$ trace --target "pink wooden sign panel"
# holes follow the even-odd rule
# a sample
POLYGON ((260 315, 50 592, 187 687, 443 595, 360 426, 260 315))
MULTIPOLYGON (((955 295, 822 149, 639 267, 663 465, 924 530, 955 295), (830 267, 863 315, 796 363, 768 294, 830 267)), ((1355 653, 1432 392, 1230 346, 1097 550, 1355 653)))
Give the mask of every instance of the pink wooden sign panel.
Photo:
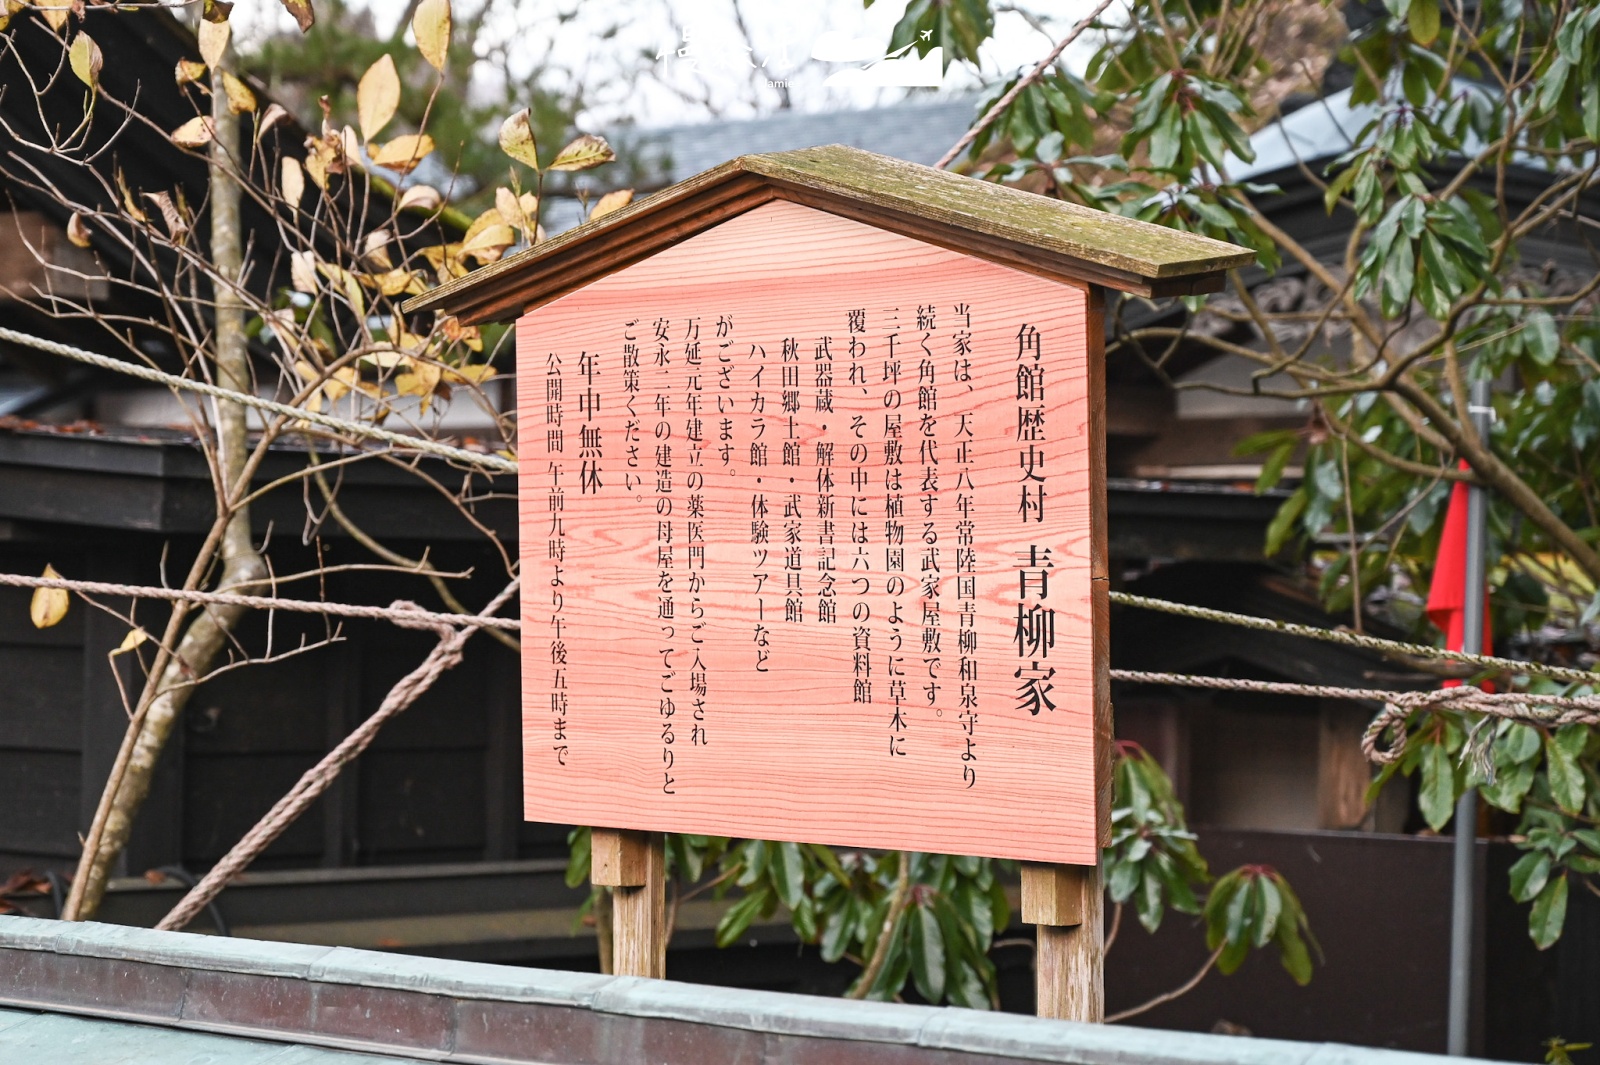
POLYGON ((764 205, 525 315, 518 323, 525 815, 534 820, 1090 864, 1096 861, 1091 685, 1089 401, 1085 372, 1087 292, 780 200, 764 205))

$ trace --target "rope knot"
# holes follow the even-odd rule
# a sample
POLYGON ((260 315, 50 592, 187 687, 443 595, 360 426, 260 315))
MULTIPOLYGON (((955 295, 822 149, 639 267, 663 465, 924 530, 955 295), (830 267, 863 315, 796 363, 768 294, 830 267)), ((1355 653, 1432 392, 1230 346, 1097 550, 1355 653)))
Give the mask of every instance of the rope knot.
POLYGON ((404 628, 433 632, 442 639, 448 637, 457 631, 454 627, 442 621, 423 618, 408 618, 404 616, 406 612, 414 612, 425 613, 425 609, 413 601, 398 599, 389 604, 388 609, 395 612, 391 619, 394 625, 404 628))

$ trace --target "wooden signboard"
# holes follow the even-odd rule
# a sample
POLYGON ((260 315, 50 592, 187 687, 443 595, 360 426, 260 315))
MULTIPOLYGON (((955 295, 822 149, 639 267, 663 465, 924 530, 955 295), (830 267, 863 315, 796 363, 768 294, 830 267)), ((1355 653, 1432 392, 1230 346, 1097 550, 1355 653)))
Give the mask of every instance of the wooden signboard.
POLYGON ((1093 487, 1089 292, 789 202, 772 201, 521 317, 518 325, 525 795, 528 818, 628 828, 966 854, 1092 866, 1098 855, 1091 548, 1100 504, 1093 487))
POLYGON ((1100 852, 1109 828, 1111 729, 1108 676, 1102 292, 1105 286, 1150 296, 1215 291, 1222 271, 1251 260, 1244 249, 838 146, 738 159, 411 302, 409 310, 440 309, 468 324, 517 317, 525 812, 529 819, 596 826, 594 882, 614 887, 618 972, 663 974, 662 852, 644 833, 679 832, 1023 859, 1023 919, 1039 925, 1040 1014, 1100 1018, 1100 852))

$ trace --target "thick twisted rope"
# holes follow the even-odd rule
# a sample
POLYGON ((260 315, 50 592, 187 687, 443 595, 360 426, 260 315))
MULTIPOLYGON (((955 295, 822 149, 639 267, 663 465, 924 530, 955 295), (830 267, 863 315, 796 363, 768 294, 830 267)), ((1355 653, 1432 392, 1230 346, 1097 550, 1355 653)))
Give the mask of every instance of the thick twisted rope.
MULTIPOLYGON (((316 800, 325 792, 342 769, 369 746, 385 723, 414 703, 445 672, 460 663, 464 646, 478 627, 423 620, 419 611, 413 626, 432 629, 440 634, 440 642, 415 669, 392 687, 377 710, 300 778, 293 788, 276 803, 184 897, 156 927, 164 931, 183 928, 316 800)), ((489 617, 515 594, 518 583, 514 578, 476 617, 489 617)))
POLYGON ((169 373, 6 328, 0 326, 0 339, 172 388, 196 393, 314 424, 356 437, 382 441, 398 448, 431 454, 466 464, 499 472, 517 472, 516 461, 502 456, 476 452, 425 438, 398 433, 375 426, 313 411, 169 373))
POLYGON ((387 607, 334 603, 323 601, 134 585, 64 578, 33 577, 19 574, 0 574, 0 586, 59 589, 85 594, 191 602, 206 605, 226 605, 353 618, 390 621, 403 627, 466 626, 517 631, 522 627, 518 619, 428 611, 415 604, 399 601, 387 607))
POLYGON ((1362 739, 1362 749, 1372 763, 1388 764, 1403 756, 1409 739, 1406 723, 1417 710, 1450 710, 1480 713, 1546 727, 1570 724, 1600 725, 1600 694, 1584 696, 1537 695, 1521 692, 1490 693, 1470 686, 1403 692, 1333 686, 1115 669, 1110 671, 1111 680, 1135 683, 1159 684, 1215 690, 1238 691, 1384 703, 1384 709, 1370 723, 1362 739), (1392 734, 1386 746, 1382 739, 1385 732, 1392 734))
POLYGON ((1376 651, 1383 653, 1456 662, 1496 671, 1531 676, 1542 676, 1573 683, 1600 684, 1600 672, 1531 662, 1402 642, 1363 634, 1253 616, 1113 591, 1109 599, 1115 604, 1233 625, 1260 631, 1274 632, 1376 651))

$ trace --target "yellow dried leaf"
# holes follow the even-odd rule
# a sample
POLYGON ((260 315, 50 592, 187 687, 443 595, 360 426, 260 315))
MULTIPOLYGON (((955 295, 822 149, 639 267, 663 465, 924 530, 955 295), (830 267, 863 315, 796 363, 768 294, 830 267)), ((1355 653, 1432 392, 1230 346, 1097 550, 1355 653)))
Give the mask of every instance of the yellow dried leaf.
POLYGON ((588 220, 592 222, 629 204, 632 200, 634 193, 633 189, 623 189, 605 193, 595 204, 589 215, 588 220))
POLYGON ((139 207, 136 199, 127 185, 123 174, 119 169, 115 175, 115 181, 122 198, 124 210, 131 219, 140 223, 148 223, 148 217, 143 210, 139 207))
POLYGON ((257 107, 257 100, 252 90, 239 78, 224 70, 222 77, 223 85, 231 114, 253 113, 257 107))
POLYGON ((400 101, 401 84, 391 55, 385 54, 370 66, 360 79, 357 92, 357 107, 362 140, 369 142, 392 120, 400 101))
POLYGON ((269 103, 257 126, 257 135, 258 139, 276 124, 289 118, 289 113, 282 105, 275 103, 269 103))
POLYGON ((371 153, 373 164, 404 174, 409 172, 434 150, 434 140, 426 134, 405 134, 391 140, 371 153))
POLYGON ((396 211, 415 210, 431 212, 440 207, 443 201, 440 193, 432 187, 418 184, 407 187, 402 193, 396 207, 396 211))
POLYGON ((295 290, 310 294, 317 292, 320 287, 317 276, 317 266, 315 254, 309 250, 292 252, 290 258, 292 284, 295 290))
POLYGON ((501 187, 496 189, 495 200, 496 208, 502 219, 522 234, 525 239, 532 242, 537 223, 537 198, 531 194, 525 193, 520 198, 510 189, 501 187))
POLYGON ((381 270, 389 270, 394 267, 386 246, 393 241, 393 235, 386 229, 379 228, 370 232, 362 239, 362 258, 370 267, 381 270))
POLYGON ((345 164, 361 168, 362 152, 362 143, 355 129, 347 125, 340 130, 337 138, 338 144, 338 151, 345 164))
MULTIPOLYGON (((30 604, 30 619, 35 628, 43 629, 56 625, 66 616, 70 603, 70 596, 67 590, 58 588, 36 588, 33 593, 30 604)), ((42 576, 48 579, 61 579, 61 574, 47 564, 42 576)))
POLYGON ((280 187, 285 201, 292 208, 297 208, 303 196, 305 183, 304 171, 299 161, 291 156, 285 156, 280 163, 280 187))
POLYGON ((231 35, 231 25, 227 21, 217 22, 202 19, 197 29, 197 39, 201 56, 207 66, 214 69, 223 60, 231 35))
POLYGON ((529 111, 525 108, 506 119, 499 130, 499 143, 504 153, 513 159, 538 170, 537 147, 535 137, 531 127, 529 111))
POLYGON ((494 246, 498 242, 509 244, 515 240, 514 234, 507 233, 510 227, 497 208, 489 208, 478 216, 470 225, 463 237, 461 254, 472 254, 481 248, 494 246))
POLYGON ((614 160, 615 154, 607 142, 603 138, 593 135, 585 134, 578 137, 563 148, 548 168, 552 170, 567 171, 585 170, 614 160))
POLYGON ((459 242, 422 248, 421 253, 435 269, 441 284, 463 276, 468 272, 461 252, 462 246, 459 242))
POLYGON ((134 650, 149 639, 148 633, 140 627, 135 627, 127 633, 117 648, 111 652, 112 656, 123 654, 134 650))
POLYGON ((463 326, 457 316, 442 316, 439 321, 439 328, 447 343, 459 343, 471 350, 481 352, 483 347, 481 329, 477 326, 463 326))
POLYGON ((183 124, 170 134, 172 142, 181 147, 196 149, 203 147, 213 139, 214 129, 210 116, 196 116, 183 124))
POLYGON ((450 0, 420 0, 411 23, 419 53, 436 71, 443 73, 446 64, 452 29, 452 16, 450 0))
POLYGON ((407 371, 396 375, 394 383, 397 394, 424 396, 431 395, 440 383, 444 369, 436 363, 414 360, 407 371))
POLYGON ((405 269, 393 269, 376 276, 373 280, 377 288, 387 297, 393 297, 403 294, 419 295, 427 289, 422 278, 417 272, 405 269))
POLYGON ((103 56, 98 46, 87 33, 80 30, 69 49, 69 62, 74 73, 84 84, 92 89, 97 87, 100 73, 103 66, 103 56))
POLYGON ((375 350, 360 356, 359 361, 362 365, 373 366, 382 369, 390 369, 400 366, 409 366, 412 360, 411 356, 392 347, 375 350))
POLYGON ((69 219, 66 230, 69 241, 74 245, 81 248, 89 248, 92 242, 88 227, 79 213, 74 212, 69 219))
POLYGON ((358 278, 350 271, 336 263, 318 262, 317 269, 320 273, 339 286, 351 306, 358 315, 365 315, 365 298, 358 278))
POLYGON ((193 60, 183 59, 176 64, 175 73, 175 80, 177 85, 181 86, 196 82, 206 75, 207 68, 205 63, 193 60))
POLYGON ((324 157, 316 153, 309 153, 305 161, 304 166, 306 174, 319 189, 326 190, 329 171, 329 165, 324 157))
POLYGON ((323 384, 323 390, 330 402, 336 402, 352 391, 356 391, 373 398, 381 396, 381 389, 373 385, 363 382, 355 368, 347 366, 333 371, 329 380, 323 384))
POLYGON ((479 385, 495 375, 496 371, 493 367, 487 364, 472 364, 448 369, 444 375, 447 382, 453 384, 472 384, 479 385))
POLYGON ((40 5, 40 10, 45 20, 52 30, 59 34, 67 25, 71 9, 69 5, 60 0, 45 0, 44 4, 40 5))

